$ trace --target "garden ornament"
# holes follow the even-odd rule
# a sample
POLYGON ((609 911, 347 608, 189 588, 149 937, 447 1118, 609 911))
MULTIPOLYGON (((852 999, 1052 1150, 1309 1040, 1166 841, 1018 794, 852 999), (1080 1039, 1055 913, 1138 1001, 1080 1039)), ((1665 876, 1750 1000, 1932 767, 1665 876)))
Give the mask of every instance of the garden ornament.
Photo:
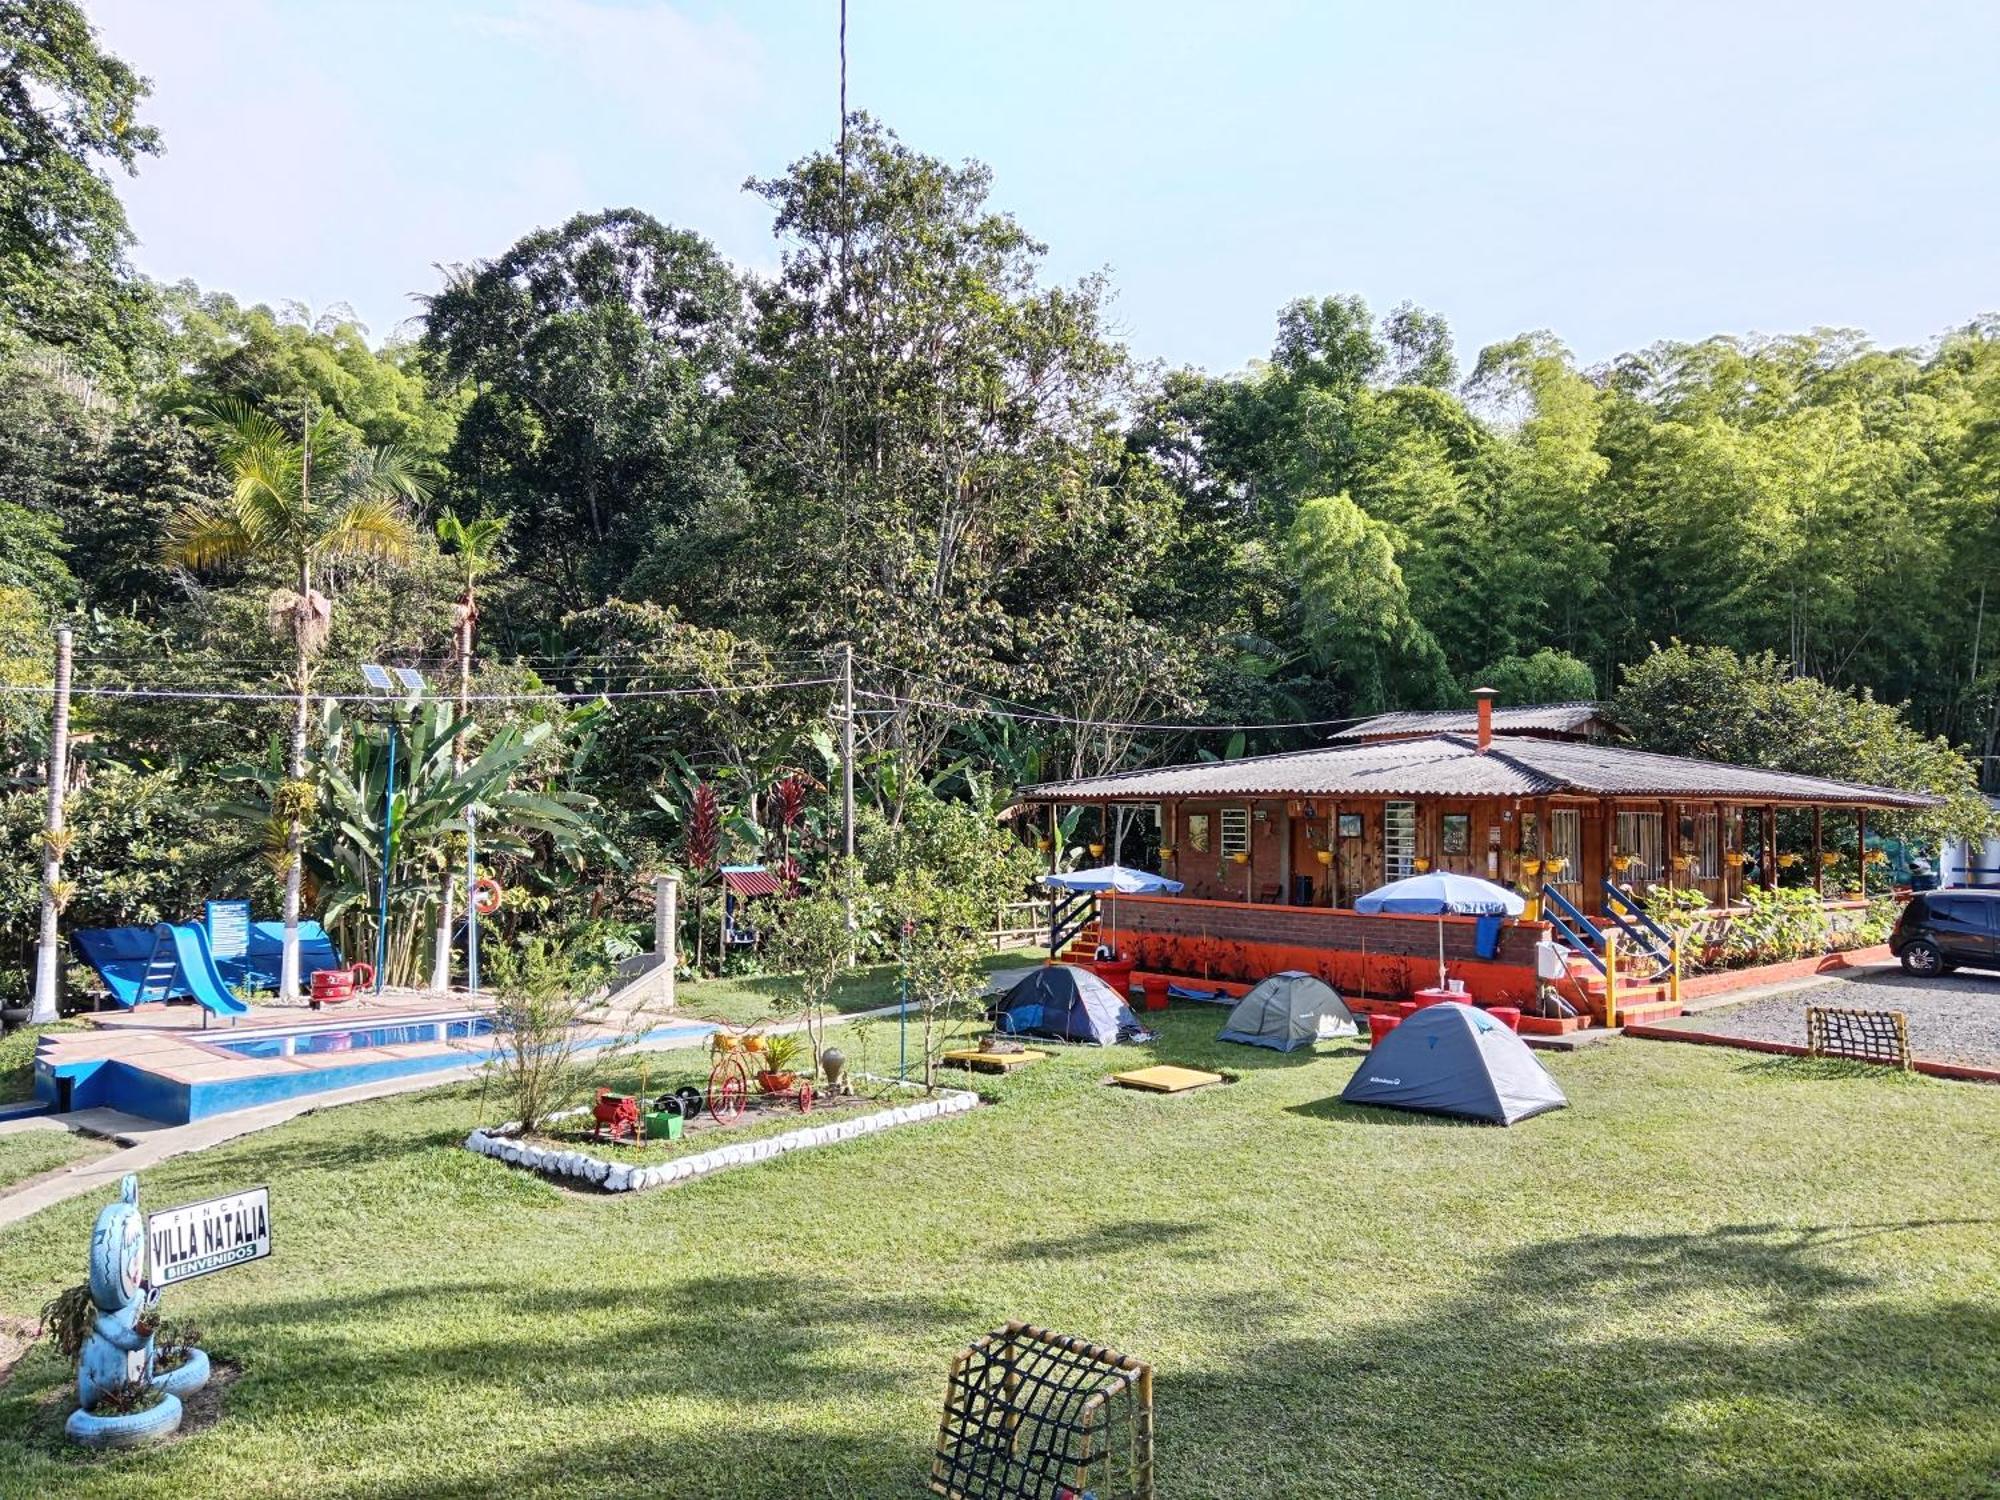
POLYGON ((121 1184, 121 1199, 101 1210, 93 1230, 89 1267, 89 1291, 99 1313, 82 1349, 78 1367, 78 1400, 87 1410, 102 1391, 151 1378, 154 1341, 151 1334, 139 1332, 137 1325, 144 1306, 145 1230, 138 1204, 138 1179, 128 1174, 121 1184))
POLYGON ((838 1048, 828 1047, 820 1053, 820 1065, 827 1093, 834 1094, 842 1091, 842 1082, 847 1064, 844 1052, 838 1048))

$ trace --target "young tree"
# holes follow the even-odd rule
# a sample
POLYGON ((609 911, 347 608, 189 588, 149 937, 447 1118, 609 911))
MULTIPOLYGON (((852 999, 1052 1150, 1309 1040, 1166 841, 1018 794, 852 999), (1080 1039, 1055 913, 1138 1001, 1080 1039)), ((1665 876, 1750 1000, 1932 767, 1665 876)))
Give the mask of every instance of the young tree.
MULTIPOLYGON (((500 564, 507 527, 505 519, 484 516, 467 524, 449 512, 436 519, 438 541, 451 549, 461 590, 454 609, 454 643, 456 659, 457 721, 452 740, 451 767, 454 777, 464 769, 464 738, 469 712, 472 651, 478 612, 478 585, 481 578, 500 564)), ((455 871, 446 864, 439 891, 439 911, 430 987, 439 992, 449 989, 455 871)))
POLYGON ((305 766, 313 664, 331 629, 333 602, 315 586, 327 564, 346 557, 402 558, 414 540, 405 507, 428 497, 428 486, 407 453, 397 448, 353 449, 337 442, 322 419, 308 419, 295 438, 266 413, 229 401, 196 415, 216 443, 234 487, 227 501, 191 503, 170 517, 163 551, 169 561, 197 569, 244 563, 275 565, 290 582, 269 596, 269 622, 292 647, 293 720, 287 766, 288 778, 271 810, 285 824, 283 917, 285 928, 280 983, 281 999, 299 996, 299 924, 304 830, 316 803, 305 766))
POLYGON ((851 966, 859 948, 859 932, 852 908, 862 893, 856 872, 844 862, 833 869, 829 879, 810 892, 785 899, 776 908, 776 922, 766 941, 765 956, 775 968, 796 975, 816 1072, 825 1040, 827 1003, 840 976, 851 966))

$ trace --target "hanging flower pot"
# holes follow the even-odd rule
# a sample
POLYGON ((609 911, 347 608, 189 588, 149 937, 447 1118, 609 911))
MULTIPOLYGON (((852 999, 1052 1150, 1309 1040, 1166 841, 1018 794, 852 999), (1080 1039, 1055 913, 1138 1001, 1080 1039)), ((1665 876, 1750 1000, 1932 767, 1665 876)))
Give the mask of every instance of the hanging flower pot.
POLYGON ((1417 857, 1412 860, 1412 868, 1418 873, 1427 873, 1431 867, 1431 861, 1426 857, 1417 857))
POLYGON ((1794 867, 1800 862, 1801 856, 1793 851, 1777 855, 1776 862, 1780 868, 1790 869, 1794 867))
POLYGON ((1174 859, 1176 852, 1175 847, 1171 845, 1162 845, 1159 851, 1159 856, 1163 861, 1174 859))
POLYGON ((1329 867, 1332 861, 1332 851, 1328 849, 1319 849, 1314 851, 1316 860, 1323 867, 1329 867))
POLYGON ((1630 853, 1621 852, 1613 855, 1611 862, 1613 870, 1619 874, 1623 874, 1630 870, 1636 862, 1636 856, 1630 853))
POLYGON ((1739 870, 1745 865, 1745 854, 1740 851, 1728 851, 1723 857, 1725 865, 1732 870, 1739 870))
POLYGON ((1821 862, 1823 867, 1830 868, 1840 862, 1842 856, 1834 851, 1823 851, 1821 855, 1821 862))
POLYGON ((1104 845, 1100 842, 1091 842, 1088 847, 1090 853, 1093 858, 1099 858, 1103 855, 1104 845))
POLYGON ((1230 857, 1232 862, 1240 866, 1245 865, 1249 862, 1249 855, 1247 851, 1240 851, 1233 853, 1230 857))
POLYGON ((1542 858, 1534 856, 1523 856, 1520 861, 1520 867, 1523 873, 1531 877, 1537 875, 1542 871, 1545 862, 1542 858))
POLYGON ((1552 878, 1560 876, 1567 870, 1568 864, 1567 858, 1561 857, 1552 857, 1543 862, 1543 873, 1552 878))
POLYGON ((1052 843, 1050 839, 1046 837, 1041 837, 1036 840, 1036 847, 1038 851, 1046 853, 1050 851, 1052 847, 1052 843))

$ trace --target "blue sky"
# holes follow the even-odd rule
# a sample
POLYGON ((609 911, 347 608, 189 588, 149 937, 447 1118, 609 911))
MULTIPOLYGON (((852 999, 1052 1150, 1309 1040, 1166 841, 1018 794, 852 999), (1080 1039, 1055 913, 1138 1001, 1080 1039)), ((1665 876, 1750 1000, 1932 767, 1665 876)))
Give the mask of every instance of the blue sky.
MULTIPOLYGON (((850 0, 850 96, 923 151, 992 165, 996 200, 1049 246, 1052 277, 1111 271, 1116 322, 1140 357, 1227 371, 1268 351, 1276 308, 1295 295, 1358 291, 1380 311, 1408 298, 1448 316, 1466 363, 1483 343, 1550 327, 1588 363, 1663 337, 1856 325, 1884 344, 1916 343, 2000 304, 1999 5, 1798 3, 1396 4, 850 0)), ((740 186, 832 138, 836 114, 835 0, 85 0, 107 43, 149 77, 169 154, 123 185, 145 271, 258 299, 351 304, 379 336, 438 283, 433 263, 496 255, 522 233, 584 209, 631 204, 704 234, 752 270, 776 264, 767 214, 740 186)))

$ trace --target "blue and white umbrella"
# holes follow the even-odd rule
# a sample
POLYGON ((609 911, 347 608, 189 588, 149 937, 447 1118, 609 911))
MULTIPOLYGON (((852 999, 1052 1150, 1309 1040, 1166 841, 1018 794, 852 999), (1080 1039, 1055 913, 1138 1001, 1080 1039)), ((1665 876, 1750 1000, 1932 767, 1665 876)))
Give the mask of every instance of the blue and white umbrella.
POLYGON ((1067 891, 1136 894, 1175 894, 1183 889, 1183 883, 1149 872, 1114 864, 1091 869, 1043 876, 1042 883, 1046 886, 1067 891))
POLYGON ((1424 873, 1390 883, 1357 898, 1353 909, 1364 914, 1434 915, 1438 917, 1438 988, 1447 984, 1443 919, 1444 915, 1519 916, 1525 911, 1525 902, 1519 894, 1495 883, 1467 875, 1441 871, 1424 873))
POLYGON ((1430 915, 1521 915, 1525 909, 1524 899, 1514 891, 1488 880, 1450 872, 1429 872, 1393 882, 1356 898, 1354 910, 1366 914, 1388 913, 1430 915))

